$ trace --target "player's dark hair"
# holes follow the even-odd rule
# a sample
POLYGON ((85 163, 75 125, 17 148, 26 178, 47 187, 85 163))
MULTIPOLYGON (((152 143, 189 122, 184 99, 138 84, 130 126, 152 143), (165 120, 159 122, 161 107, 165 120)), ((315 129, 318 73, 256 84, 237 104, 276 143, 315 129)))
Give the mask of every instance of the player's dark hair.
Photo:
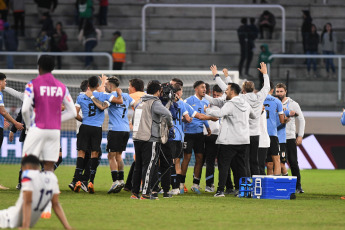
POLYGON ((117 87, 118 87, 120 83, 119 79, 115 76, 110 77, 108 78, 108 82, 113 84, 117 87))
POLYGON ((205 83, 206 89, 206 94, 209 94, 210 92, 210 85, 207 83, 205 83))
POLYGON ((99 79, 98 81, 99 78, 96 76, 91 76, 88 80, 89 87, 92 88, 96 88, 99 83, 99 79))
POLYGON ((134 87, 136 91, 144 91, 144 84, 143 80, 136 78, 134 79, 129 80, 130 83, 132 87, 134 87))
POLYGON ((241 89, 239 85, 235 83, 232 83, 230 87, 230 89, 234 91, 237 95, 240 93, 241 89))
POLYGON ((88 80, 83 80, 80 85, 80 88, 82 92, 86 92, 86 91, 88 87, 88 80))
POLYGON ((40 166, 40 162, 38 158, 36 156, 32 155, 28 155, 28 156, 23 157, 21 163, 22 166, 24 166, 28 164, 30 164, 35 167, 39 168, 40 166))
POLYGON ((213 91, 220 93, 224 92, 222 90, 218 85, 214 85, 213 87, 213 91))
POLYGON ((174 78, 171 80, 179 84, 180 84, 181 87, 183 87, 183 81, 181 79, 177 78, 174 78))
POLYGON ((201 81, 196 81, 193 85, 193 87, 194 89, 200 85, 203 84, 205 84, 205 82, 201 81))
POLYGON ((54 70, 55 66, 55 57, 50 55, 41 55, 39 59, 37 65, 38 63, 39 68, 40 68, 45 72, 52 72, 54 70))
POLYGON ((6 79, 6 75, 4 73, 0 73, 0 80, 2 80, 6 79))
POLYGON ((159 81, 155 80, 153 80, 149 82, 147 86, 147 93, 152 95, 154 94, 161 89, 161 85, 159 81))
POLYGON ((242 24, 247 24, 247 18, 242 18, 241 21, 242 24))
POLYGON ((182 90, 182 86, 178 83, 177 83, 173 85, 173 87, 176 93, 177 92, 179 91, 182 90))

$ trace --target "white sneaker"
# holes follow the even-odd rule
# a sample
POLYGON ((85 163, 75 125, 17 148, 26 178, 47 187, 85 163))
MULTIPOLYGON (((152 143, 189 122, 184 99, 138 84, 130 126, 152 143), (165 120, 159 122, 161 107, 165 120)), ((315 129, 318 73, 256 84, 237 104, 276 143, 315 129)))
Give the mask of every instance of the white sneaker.
POLYGON ((108 191, 108 194, 113 193, 118 186, 120 185, 118 181, 114 181, 116 182, 113 182, 111 187, 108 191))
POLYGON ((193 184, 193 186, 191 188, 192 191, 197 194, 201 194, 200 190, 200 186, 196 184, 193 184))
POLYGON ((180 190, 178 188, 176 189, 172 189, 169 193, 172 195, 179 195, 180 194, 180 190))
POLYGON ((215 192, 215 190, 213 186, 212 187, 208 186, 205 187, 205 192, 215 192))

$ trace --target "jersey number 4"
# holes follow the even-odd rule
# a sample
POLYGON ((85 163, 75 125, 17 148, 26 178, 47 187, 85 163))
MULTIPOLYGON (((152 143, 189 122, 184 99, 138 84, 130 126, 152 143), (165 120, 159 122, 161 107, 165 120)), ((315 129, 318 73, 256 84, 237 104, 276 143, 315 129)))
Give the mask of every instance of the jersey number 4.
POLYGON ((46 191, 43 189, 41 189, 40 192, 40 198, 38 202, 37 206, 34 210, 34 211, 38 211, 38 210, 42 212, 51 200, 52 196, 53 195, 52 190, 48 190, 46 191), (40 210, 40 207, 41 203, 43 198, 43 196, 50 196, 48 200, 41 208, 40 210))
POLYGON ((89 117, 97 115, 96 114, 96 105, 93 103, 91 103, 87 106, 89 107, 89 111, 88 115, 89 117))

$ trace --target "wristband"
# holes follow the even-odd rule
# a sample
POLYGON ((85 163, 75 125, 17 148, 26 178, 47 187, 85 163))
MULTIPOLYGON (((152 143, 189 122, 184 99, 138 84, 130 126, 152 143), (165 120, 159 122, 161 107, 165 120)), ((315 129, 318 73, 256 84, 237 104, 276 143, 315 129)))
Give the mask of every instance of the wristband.
POLYGON ((91 100, 96 97, 92 95, 90 98, 91 98, 91 100))
POLYGON ((219 77, 219 74, 217 74, 214 76, 214 80, 217 78, 215 77, 219 77))

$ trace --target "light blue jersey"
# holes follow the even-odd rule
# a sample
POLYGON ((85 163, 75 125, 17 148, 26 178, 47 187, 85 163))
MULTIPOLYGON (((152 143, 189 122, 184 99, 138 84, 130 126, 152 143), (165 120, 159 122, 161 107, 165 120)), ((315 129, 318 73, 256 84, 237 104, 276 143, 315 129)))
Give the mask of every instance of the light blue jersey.
POLYGON ((265 108, 266 112, 267 124, 268 135, 271 136, 278 136, 277 131, 277 125, 278 127, 277 121, 277 117, 279 114, 283 114, 283 109, 282 104, 280 100, 270 95, 268 95, 265 100, 264 103, 265 108))
MULTIPOLYGON (((194 117, 191 123, 186 123, 185 126, 185 133, 194 134, 199 133, 203 133, 203 127, 205 124, 206 128, 209 128, 209 125, 207 121, 200 120, 194 117)), ((209 102, 205 99, 204 98, 201 100, 194 95, 185 100, 185 102, 191 106, 196 112, 200 113, 205 114, 204 108, 209 106, 209 102)))
POLYGON ((184 140, 184 134, 183 129, 184 125, 182 120, 184 115, 188 114, 188 112, 186 109, 185 103, 181 100, 180 100, 177 102, 178 106, 178 119, 177 119, 173 121, 174 125, 175 137, 173 140, 175 141, 179 141, 183 142, 184 140))
MULTIPOLYGON (((0 128, 4 128, 4 118, 0 113, 0 128)), ((0 94, 0 106, 4 106, 3 95, 1 91, 0 94)))
MULTIPOLYGON (((82 112, 83 118, 82 124, 92 126, 101 127, 104 121, 105 115, 104 116, 104 111, 99 109, 88 96, 85 95, 85 93, 81 93, 77 98, 76 105, 75 103, 76 106, 81 108, 82 112)), ((111 99, 112 101, 113 96, 112 94, 104 93, 95 91, 94 93, 93 91, 93 96, 100 101, 108 103, 110 105, 111 99)))
MULTIPOLYGON (((127 116, 129 107, 133 106, 133 105, 135 101, 126 93, 122 93, 123 103, 124 104, 116 104, 112 103, 109 107, 108 110, 109 118, 109 122, 108 129, 111 131, 121 131, 128 132, 130 131, 128 118, 127 116)), ((113 92, 112 94, 114 97, 118 97, 117 92, 113 92)))
MULTIPOLYGON (((286 143, 286 124, 281 124, 279 119, 279 115, 277 113, 277 133, 279 141, 279 143, 286 143)), ((284 110, 284 113, 286 117, 288 117, 290 113, 290 111, 288 109, 289 104, 288 102, 286 110, 284 110)))

